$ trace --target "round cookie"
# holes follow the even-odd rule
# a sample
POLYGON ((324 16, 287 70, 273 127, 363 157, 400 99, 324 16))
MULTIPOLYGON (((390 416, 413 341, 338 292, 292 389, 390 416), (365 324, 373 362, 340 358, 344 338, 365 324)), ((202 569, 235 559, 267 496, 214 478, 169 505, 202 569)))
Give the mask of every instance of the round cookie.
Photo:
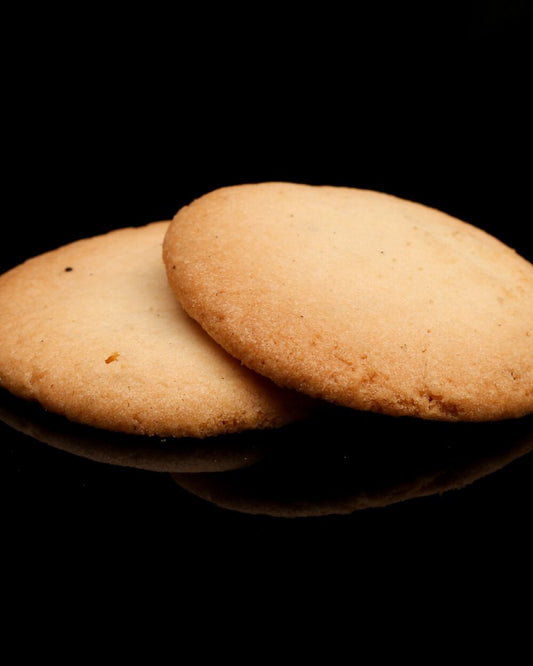
POLYGON ((480 229, 440 211, 379 192, 351 188, 271 182, 222 188, 203 196, 177 212, 166 234, 163 253, 169 281, 185 310, 228 352, 277 383, 322 399, 358 409, 430 419, 476 421, 518 417, 533 412, 533 266, 506 245, 480 229))
POLYGON ((161 254, 163 238, 170 222, 163 221, 136 228, 124 228, 103 235, 77 241, 29 260, 0 276, 0 384, 19 397, 38 401, 49 411, 63 415, 74 421, 109 430, 165 437, 202 437, 245 430, 280 426, 305 414, 310 401, 276 386, 271 382, 244 367, 212 341, 197 324, 184 313, 168 284, 161 254))

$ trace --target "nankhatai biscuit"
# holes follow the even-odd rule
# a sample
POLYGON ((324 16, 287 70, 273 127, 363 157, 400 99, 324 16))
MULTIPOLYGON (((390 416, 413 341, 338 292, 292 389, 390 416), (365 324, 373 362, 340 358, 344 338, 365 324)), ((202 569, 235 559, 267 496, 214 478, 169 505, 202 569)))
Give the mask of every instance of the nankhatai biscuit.
POLYGON ((249 367, 285 387, 341 405, 393 415, 452 421, 479 421, 518 417, 533 412, 533 266, 509 247, 481 229, 439 210, 380 192, 351 188, 272 182, 224 187, 202 196, 176 213, 164 240, 164 258, 169 282, 185 310, 228 352, 249 367))
POLYGON ((114 431, 165 437, 203 437, 252 429, 275 427, 301 417, 308 407, 297 394, 282 390, 269 381, 246 368, 224 351, 183 311, 168 284, 162 259, 162 243, 169 221, 161 221, 141 227, 119 229, 103 235, 77 241, 28 260, 0 276, 0 384, 17 396, 38 402, 48 410, 76 422, 114 431))

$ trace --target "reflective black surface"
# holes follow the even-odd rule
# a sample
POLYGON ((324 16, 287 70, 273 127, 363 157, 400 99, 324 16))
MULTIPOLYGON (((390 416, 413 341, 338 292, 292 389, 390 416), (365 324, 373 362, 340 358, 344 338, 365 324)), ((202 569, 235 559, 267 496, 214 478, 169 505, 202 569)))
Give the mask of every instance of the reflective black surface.
POLYGON ((174 531, 199 531, 208 541, 227 530, 261 535, 263 529, 274 539, 283 534, 331 534, 355 541, 373 527, 423 521, 433 526, 452 523, 459 532, 475 521, 480 528, 525 530, 526 535, 533 505, 533 416, 504 422, 471 424, 431 422, 359 412, 323 403, 308 419, 276 430, 246 433, 202 440, 126 436, 77 425, 2 391, 0 405, 3 487, 13 508, 13 527, 34 525, 47 517, 52 525, 65 527, 73 518, 105 532, 120 519, 119 529, 159 529, 167 525, 158 538, 169 538, 174 531))
MULTIPOLYGON (((215 57, 193 70, 190 57, 197 49, 170 47, 169 34, 135 59, 133 47, 101 65, 94 60, 94 48, 79 51, 74 74, 65 71, 63 53, 41 50, 8 99, 5 201, 0 258, 2 272, 27 258, 79 238, 169 217, 193 198, 219 186, 268 180, 355 186, 381 190, 436 207, 490 231, 532 262, 530 185, 531 121, 529 113, 530 21, 493 2, 491 12, 477 16, 437 6, 422 29, 398 11, 389 23, 379 20, 381 40, 357 54, 348 24, 331 49, 321 48, 316 31, 284 28, 283 39, 247 40, 245 52, 222 29, 215 57), (254 76, 244 74, 243 61, 253 63, 254 76)), ((399 573, 398 562, 429 563, 440 576, 453 564, 474 577, 481 564, 526 576, 530 566, 533 483, 530 418, 516 423, 465 425, 423 424, 350 413, 330 406, 311 420, 279 431, 204 442, 141 441, 76 428, 2 393, 0 444, 3 536, 9 561, 4 571, 31 571, 37 562, 121 571, 129 564, 136 573, 145 570, 183 575, 199 559, 212 563, 201 574, 223 578, 223 556, 259 575, 286 562, 311 562, 315 570, 362 572, 399 573)))

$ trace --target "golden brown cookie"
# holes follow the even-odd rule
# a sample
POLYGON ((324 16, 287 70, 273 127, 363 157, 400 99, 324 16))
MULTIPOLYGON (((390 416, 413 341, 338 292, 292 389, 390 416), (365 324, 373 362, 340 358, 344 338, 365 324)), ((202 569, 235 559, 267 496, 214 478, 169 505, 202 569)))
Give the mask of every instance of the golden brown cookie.
POLYGON ((149 435, 202 437, 244 430, 279 426, 301 416, 306 408, 300 396, 280 389, 243 366, 220 348, 182 310, 168 284, 161 254, 162 242, 169 223, 164 221, 137 228, 119 229, 104 235, 78 241, 31 259, 0 276, 0 384, 19 397, 38 401, 47 409, 75 421, 104 429, 149 435))
POLYGON ((480 229, 438 210, 382 193, 359 189, 274 182, 226 187, 207 194, 177 212, 164 241, 164 258, 169 281, 185 310, 229 353, 276 383, 336 403, 363 410, 441 420, 491 420, 518 417, 533 412, 533 266, 506 245, 480 229))

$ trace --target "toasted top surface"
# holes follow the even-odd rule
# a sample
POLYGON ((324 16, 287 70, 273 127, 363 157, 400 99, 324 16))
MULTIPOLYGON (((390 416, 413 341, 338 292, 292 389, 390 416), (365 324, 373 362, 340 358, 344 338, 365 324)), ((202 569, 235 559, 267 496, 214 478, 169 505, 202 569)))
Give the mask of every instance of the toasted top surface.
POLYGON ((201 197, 177 213, 166 234, 163 254, 169 281, 185 310, 222 346, 249 367, 286 386, 320 398, 364 410, 442 420, 488 420, 515 417, 533 412, 533 266, 511 249, 482 230, 429 207, 377 192, 350 188, 280 183, 262 183, 222 188, 201 197))
POLYGON ((31 259, 0 276, 0 384, 18 396, 37 400, 48 409, 79 422, 111 430, 163 436, 204 436, 283 424, 302 414, 301 399, 251 372, 221 349, 183 311, 168 284, 161 255, 162 242, 169 223, 164 221, 137 228, 120 229, 104 235, 78 241, 31 259))

